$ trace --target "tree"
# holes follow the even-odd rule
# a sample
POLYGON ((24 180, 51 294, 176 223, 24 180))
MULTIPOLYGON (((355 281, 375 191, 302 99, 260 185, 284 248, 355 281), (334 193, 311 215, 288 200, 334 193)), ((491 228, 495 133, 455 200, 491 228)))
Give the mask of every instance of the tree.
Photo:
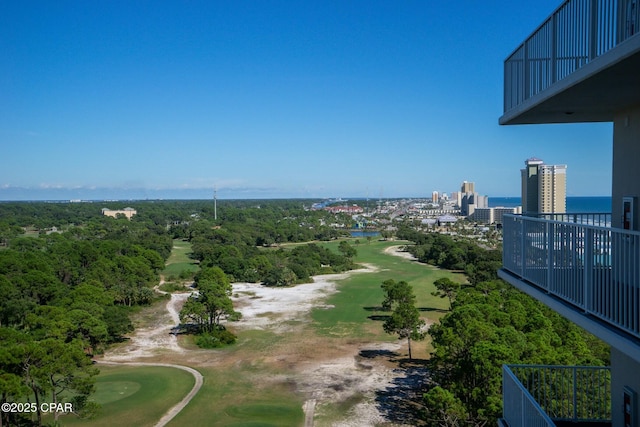
POLYGON ((437 290, 431 293, 433 294, 431 295, 438 296, 441 298, 448 298, 451 310, 453 300, 454 300, 460 287, 460 284, 452 281, 451 279, 444 277, 436 280, 434 284, 437 290))
MULTIPOLYGON (((29 389, 23 379, 23 367, 24 343, 29 340, 28 335, 18 331, 13 328, 0 327, 0 341, 2 344, 0 347, 0 403, 20 401, 26 397, 29 393, 29 389)), ((0 425, 12 425, 13 420, 15 425, 19 425, 16 419, 20 414, 2 411, 0 414, 0 425)))
POLYGON ((385 332, 398 335, 399 339, 407 338, 409 360, 412 360, 411 340, 420 340, 424 339, 425 335, 421 328, 426 324, 420 317, 419 311, 415 305, 415 296, 411 287, 408 283, 404 281, 396 282, 392 279, 386 281, 382 283, 382 288, 386 295, 382 305, 388 309, 392 310, 391 314, 385 321, 383 325, 385 332))
MULTIPOLYGON (((87 402, 87 398, 94 390, 95 378, 99 371, 93 365, 91 359, 87 357, 82 348, 82 343, 75 341, 65 343, 53 337, 38 341, 28 341, 21 346, 21 374, 23 382, 31 391, 36 404, 37 425, 42 425, 42 412, 40 404, 43 398, 52 403, 59 403, 66 398, 71 398, 74 404, 74 411, 80 410, 87 402)), ((54 416, 57 423, 58 414, 54 416)))
POLYGON ((109 336, 109 340, 113 342, 121 340, 123 335, 134 330, 132 323, 125 308, 124 307, 111 305, 112 306, 105 307, 103 317, 109 336))
POLYGON ((354 258, 357 254, 357 253, 356 249, 351 246, 346 240, 344 240, 339 243, 338 249, 343 256, 350 259, 354 258))
MULTIPOLYGON (((71 342, 67 344, 54 339, 47 339, 36 343, 40 350, 31 354, 36 356, 37 364, 33 365, 31 369, 33 378, 37 377, 41 384, 42 388, 47 390, 52 398, 50 402, 55 404, 60 403, 64 396, 71 397, 75 411, 81 410, 90 394, 94 391, 95 378, 99 372, 97 368, 93 367, 92 362, 82 350, 80 343, 71 342)), ((55 411, 54 418, 58 422, 59 413, 55 411)))
POLYGON ((277 287, 284 286, 289 286, 294 284, 297 277, 294 271, 292 271, 289 267, 283 266, 279 267, 274 265, 267 274, 264 280, 264 284, 267 286, 273 286, 277 287))
POLYGON ((222 329, 221 321, 228 319, 236 319, 241 315, 234 310, 231 298, 232 287, 223 271, 217 267, 203 269, 196 278, 196 284, 199 292, 189 297, 180 313, 180 317, 181 321, 190 320, 195 322, 198 326, 201 332, 212 332, 217 329, 222 329))
POLYGON ((406 281, 402 281, 396 282, 394 279, 390 279, 383 282, 381 286, 382 289, 385 294, 385 298, 382 303, 383 310, 387 311, 391 311, 395 305, 408 301, 412 297, 413 293, 412 289, 406 281))
POLYGON ((432 425, 451 427, 456 427, 467 424, 468 415, 462 402, 450 392, 437 385, 422 396, 427 408, 427 421, 432 425))

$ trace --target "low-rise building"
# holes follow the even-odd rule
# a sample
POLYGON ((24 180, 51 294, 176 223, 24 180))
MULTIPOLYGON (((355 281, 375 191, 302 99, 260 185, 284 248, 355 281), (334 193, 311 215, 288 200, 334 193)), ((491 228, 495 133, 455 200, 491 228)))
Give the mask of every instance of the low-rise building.
POLYGON ((482 223, 490 224, 499 223, 501 224, 503 221, 503 216, 506 214, 520 214, 522 211, 521 207, 493 207, 491 208, 476 208, 473 212, 468 218, 471 220, 482 223))
POLYGON ((360 207, 356 205, 352 205, 354 206, 332 206, 324 208, 326 210, 333 213, 344 213, 353 214, 362 213, 364 210, 360 207))
POLYGON ((112 210, 107 208, 103 208, 102 210, 102 214, 106 216, 110 216, 111 217, 116 218, 118 214, 122 214, 123 215, 128 219, 130 220, 133 216, 137 214, 136 210, 130 207, 128 207, 121 210, 112 210))

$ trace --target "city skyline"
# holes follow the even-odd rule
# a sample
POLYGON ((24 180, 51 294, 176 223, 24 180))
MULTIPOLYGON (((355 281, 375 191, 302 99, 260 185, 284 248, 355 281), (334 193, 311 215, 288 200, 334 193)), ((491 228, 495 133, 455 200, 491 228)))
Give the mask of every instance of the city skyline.
POLYGON ((519 167, 523 158, 540 157, 553 164, 572 162, 568 196, 611 195, 611 124, 500 127, 503 60, 512 52, 515 40, 521 40, 557 6, 557 1, 524 2, 498 1, 488 4, 466 1, 442 4, 374 2, 271 3, 263 6, 245 2, 136 3, 22 2, 5 4, 0 19, 0 138, 3 152, 0 174, 0 200, 212 198, 216 186, 219 198, 427 197, 433 190, 450 193, 465 179, 471 180, 489 197, 517 196, 520 192, 519 167), (585 154, 578 159, 569 155, 579 147, 585 154))

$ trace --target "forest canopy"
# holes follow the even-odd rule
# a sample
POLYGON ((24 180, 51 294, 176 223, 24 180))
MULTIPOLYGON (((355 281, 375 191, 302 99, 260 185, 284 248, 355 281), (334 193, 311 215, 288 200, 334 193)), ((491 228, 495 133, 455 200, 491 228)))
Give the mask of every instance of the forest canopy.
MULTIPOLYGON (((194 261, 200 264, 200 273, 194 278, 202 296, 191 300, 182 316, 209 334, 221 330, 220 321, 237 315, 226 299, 230 291, 229 281, 252 281, 274 286, 285 286, 309 280, 312 275, 353 269, 354 249, 347 245, 342 253, 333 252, 317 244, 301 245, 287 250, 280 248, 279 244, 335 239, 343 233, 330 224, 338 221, 349 225, 349 217, 340 218, 326 212, 304 209, 305 201, 220 201, 216 212, 211 201, 133 201, 127 202, 48 203, 42 202, 0 202, 0 391, 0 403, 45 398, 58 402, 72 401, 78 413, 89 412, 88 397, 93 391, 97 370, 90 359, 134 329, 128 315, 137 307, 148 304, 158 297, 154 290, 177 238, 191 242, 194 261), (114 218, 101 215, 103 208, 118 210, 129 206, 138 212, 130 220, 122 216, 114 218)), ((3 414, 2 424, 19 423, 17 414, 3 414)), ((38 412, 38 425, 42 421, 38 412)))

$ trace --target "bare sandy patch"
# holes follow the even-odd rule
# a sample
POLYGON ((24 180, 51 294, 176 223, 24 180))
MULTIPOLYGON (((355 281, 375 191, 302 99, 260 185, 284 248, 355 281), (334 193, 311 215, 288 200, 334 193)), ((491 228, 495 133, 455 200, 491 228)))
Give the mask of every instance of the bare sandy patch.
MULTIPOLYGON (((151 357, 168 352, 182 354, 186 351, 179 346, 176 335, 171 334, 171 329, 180 324, 179 316, 179 312, 190 293, 176 293, 171 295, 165 306, 165 310, 158 314, 150 326, 136 328, 136 329, 125 344, 112 348, 108 353, 104 355, 103 360, 108 361, 130 361, 138 359, 151 357)), ((159 291, 156 286, 156 291, 160 293, 167 294, 165 292, 159 291)))
POLYGON ((356 356, 349 356, 333 358, 323 361, 315 361, 302 364, 299 368, 299 374, 297 383, 299 390, 310 397, 307 403, 312 402, 315 415, 321 419, 331 419, 336 417, 331 414, 335 406, 350 402, 350 407, 346 413, 339 414, 340 419, 329 421, 332 426, 359 427, 371 426, 389 421, 379 409, 376 400, 378 392, 392 386, 396 373, 383 362, 362 357, 361 354, 393 354, 401 346, 391 343, 381 343, 362 346, 356 356))
MULTIPOLYGON (((153 427, 163 427, 171 421, 193 398, 198 392, 203 384, 203 376, 196 370, 190 367, 176 364, 131 362, 129 361, 155 356, 159 354, 171 353, 183 355, 186 351, 178 344, 176 335, 170 333, 172 328, 180 324, 179 311, 191 293, 177 293, 171 295, 165 306, 166 312, 157 313, 154 322, 157 326, 138 328, 130 338, 126 345, 113 349, 104 355, 100 363, 109 364, 120 364, 136 366, 159 366, 170 367, 184 370, 192 374, 195 380, 193 388, 182 400, 168 410, 153 427)), ((153 290, 166 296, 167 292, 161 291, 158 287, 165 281, 163 280, 153 290)))
POLYGON ((267 287, 257 283, 232 283, 233 291, 232 299, 235 309, 242 313, 242 320, 233 323, 233 328, 247 329, 272 330, 276 332, 285 332, 290 330, 291 325, 286 322, 297 320, 305 320, 309 312, 314 308, 332 308, 331 306, 323 305, 322 301, 337 291, 336 282, 345 278, 352 274, 376 272, 376 266, 366 265, 365 268, 350 271, 346 273, 314 276, 312 283, 302 284, 291 287, 267 287))
POLYGON ((416 258, 410 253, 405 250, 406 245, 397 245, 393 246, 390 246, 386 248, 385 248, 384 252, 387 254, 401 257, 407 259, 417 261, 417 258, 416 258))

